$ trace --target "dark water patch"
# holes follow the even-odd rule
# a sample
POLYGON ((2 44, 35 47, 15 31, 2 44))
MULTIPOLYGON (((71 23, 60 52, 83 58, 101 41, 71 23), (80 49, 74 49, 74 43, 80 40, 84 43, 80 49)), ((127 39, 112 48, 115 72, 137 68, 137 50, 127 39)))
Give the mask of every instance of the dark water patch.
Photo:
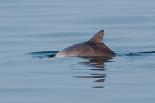
POLYGON ((105 74, 101 74, 103 75, 96 75, 84 76, 75 76, 73 77, 80 78, 105 78, 105 74))
POLYGON ((81 62, 78 63, 86 66, 89 67, 94 67, 96 70, 96 68, 99 69, 103 69, 105 65, 106 62, 113 62, 112 59, 112 58, 98 57, 81 57, 79 58, 87 59, 87 61, 81 62))
POLYGON ((104 86, 93 86, 95 87, 91 87, 94 88, 104 88, 104 86))
POLYGON ((139 52, 133 53, 132 52, 124 55, 127 56, 149 56, 155 54, 155 51, 147 51, 143 52, 139 52))
POLYGON ((100 65, 96 63, 92 63, 88 61, 84 62, 79 62, 79 64, 84 65, 88 67, 100 68, 104 68, 104 64, 102 65, 103 64, 100 65))
POLYGON ((94 68, 89 70, 100 71, 104 71, 106 69, 102 68, 94 68))
POLYGON ((100 79, 95 81, 93 82, 104 82, 106 80, 104 79, 100 79))
POLYGON ((55 56, 59 51, 41 51, 37 52, 33 52, 29 53, 33 56, 32 57, 40 59, 47 58, 51 58, 55 56))
POLYGON ((120 54, 118 52, 117 56, 126 56, 131 57, 144 56, 150 56, 155 55, 155 51, 146 51, 142 52, 132 52, 128 53, 124 54, 126 53, 122 54, 124 53, 120 54))

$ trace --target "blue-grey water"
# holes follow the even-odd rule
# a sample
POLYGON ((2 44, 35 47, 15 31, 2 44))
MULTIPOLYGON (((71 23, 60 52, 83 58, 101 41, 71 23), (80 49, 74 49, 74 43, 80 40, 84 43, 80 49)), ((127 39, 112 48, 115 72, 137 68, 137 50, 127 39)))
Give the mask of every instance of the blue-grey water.
POLYGON ((75 0, 0 0, 0 103, 155 103, 155 5, 155 0, 75 0), (105 29, 104 43, 110 48, 117 53, 117 56, 112 59, 104 61, 100 60, 88 59, 72 57, 56 58, 52 57, 55 53, 70 45, 88 40, 90 38, 101 29, 105 29))

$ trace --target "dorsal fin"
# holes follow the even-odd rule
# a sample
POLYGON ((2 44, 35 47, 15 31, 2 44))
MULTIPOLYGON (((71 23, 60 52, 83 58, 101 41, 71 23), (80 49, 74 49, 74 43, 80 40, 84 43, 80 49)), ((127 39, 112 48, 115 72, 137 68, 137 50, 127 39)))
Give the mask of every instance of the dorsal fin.
POLYGON ((104 30, 101 30, 95 34, 94 37, 92 37, 89 41, 98 43, 102 43, 104 34, 104 30))

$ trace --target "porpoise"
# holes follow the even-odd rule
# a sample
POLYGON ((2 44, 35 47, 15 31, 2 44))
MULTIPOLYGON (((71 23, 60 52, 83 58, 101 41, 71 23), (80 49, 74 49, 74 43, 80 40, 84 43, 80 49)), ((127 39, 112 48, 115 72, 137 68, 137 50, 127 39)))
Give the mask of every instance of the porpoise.
POLYGON ((56 54, 56 57, 98 57, 111 58, 116 55, 116 54, 103 43, 104 30, 101 30, 95 34, 91 39, 85 42, 79 43, 68 47, 61 51, 56 54))

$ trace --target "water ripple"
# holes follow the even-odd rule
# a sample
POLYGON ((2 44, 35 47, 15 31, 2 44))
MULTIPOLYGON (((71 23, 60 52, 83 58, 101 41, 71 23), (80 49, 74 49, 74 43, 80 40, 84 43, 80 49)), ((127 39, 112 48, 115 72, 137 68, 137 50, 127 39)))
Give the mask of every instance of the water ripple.
POLYGON ((155 54, 155 51, 146 51, 142 52, 138 52, 132 53, 132 52, 124 55, 127 56, 149 56, 155 54))
POLYGON ((41 59, 46 58, 50 58, 55 56, 57 52, 58 53, 60 51, 39 51, 37 52, 33 52, 29 53, 33 56, 32 57, 41 59))

